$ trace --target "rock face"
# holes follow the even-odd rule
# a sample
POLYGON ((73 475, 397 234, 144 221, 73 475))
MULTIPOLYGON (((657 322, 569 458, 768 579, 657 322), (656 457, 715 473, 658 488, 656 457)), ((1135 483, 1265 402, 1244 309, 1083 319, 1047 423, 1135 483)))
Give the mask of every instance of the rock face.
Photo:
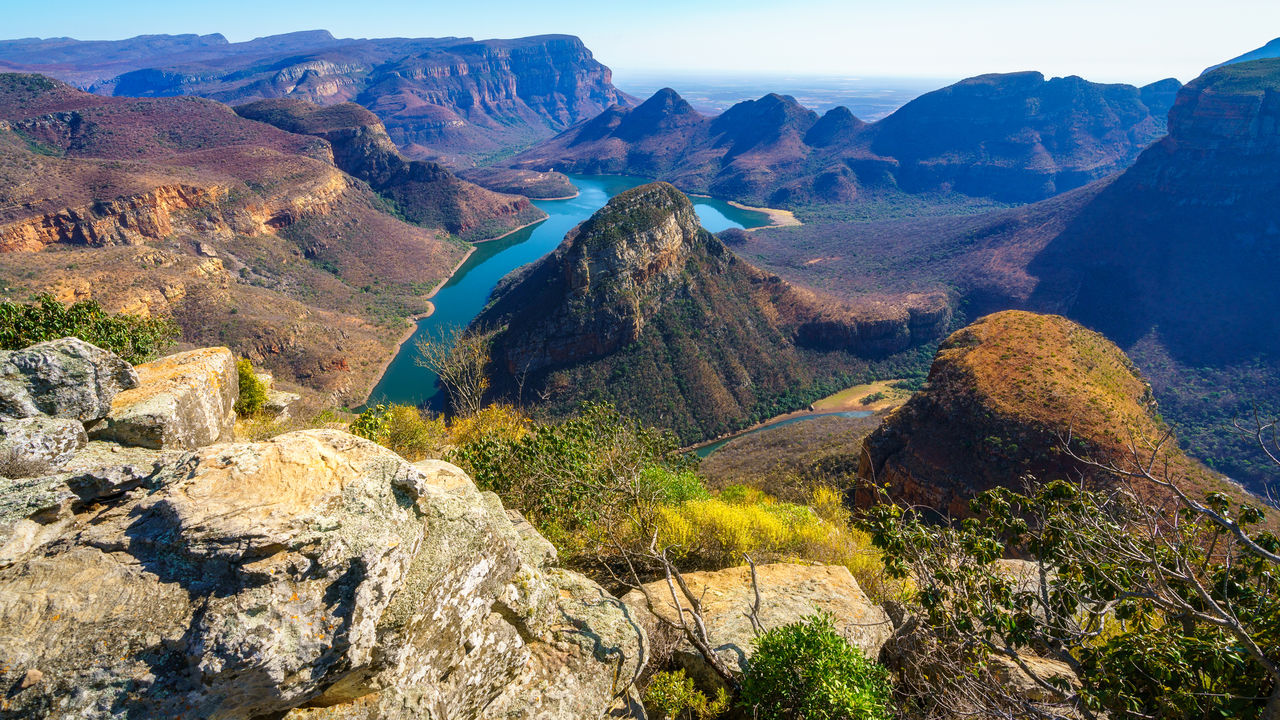
POLYGON ((294 97, 251 102, 237 107, 235 111, 243 117, 268 123, 292 132, 317 136, 329 142, 337 166, 349 174, 369 183, 370 187, 392 202, 407 219, 420 224, 443 227, 466 240, 487 240, 504 234, 547 216, 524 197, 499 194, 460 179, 443 166, 433 162, 404 160, 375 114, 353 103, 322 107, 294 97))
POLYGON ((233 407, 240 391, 235 356, 227 348, 206 348, 177 354, 137 366, 140 386, 116 395, 102 425, 93 430, 94 437, 123 444, 158 449, 193 449, 232 438, 236 415, 233 407))
MULTIPOLYGON (((870 601, 846 568, 839 566, 815 566, 788 564, 770 564, 756 567, 761 601, 759 619, 765 629, 797 622, 820 611, 832 614, 838 631, 870 658, 876 658, 894 630, 884 609, 870 601)), ((701 594, 708 635, 716 644, 716 653, 732 671, 739 672, 750 657, 755 634, 747 614, 754 601, 749 566, 718 571, 687 573, 683 576, 693 593, 701 594)), ((693 646, 657 620, 649 609, 642 590, 632 590, 623 599, 645 626, 655 646, 674 646, 673 659, 692 676, 708 682, 714 682, 713 672, 693 646)), ((673 620, 676 614, 665 579, 645 585, 657 605, 658 615, 673 620)))
MULTIPOLYGON (((606 207, 571 232, 552 254, 505 279, 472 327, 495 332, 492 347, 498 392, 546 398, 554 407, 571 408, 587 397, 607 399, 652 424, 670 426, 688 440, 721 434, 777 398, 824 377, 802 358, 798 343, 836 351, 826 357, 832 367, 848 367, 860 362, 848 352, 877 351, 873 333, 863 333, 857 316, 838 303, 795 288, 746 264, 700 226, 689 199, 667 183, 653 183, 616 195, 606 207), (812 329, 823 323, 831 326, 829 345, 821 345, 812 329)), ((906 347, 909 337, 896 339, 906 347)))
POLYGON ((8 419, 47 416, 85 421, 95 421, 107 415, 115 396, 123 390, 137 387, 139 379, 133 368, 114 354, 73 337, 43 342, 20 350, 0 352, 0 418, 8 419))
POLYGON ((799 105, 794 98, 774 94, 741 103, 713 118, 701 116, 672 89, 663 89, 636 108, 611 108, 597 117, 513 158, 511 166, 524 169, 635 174, 669 180, 681 188, 758 204, 793 205, 817 202, 842 203, 855 199, 864 189, 900 188, 909 192, 951 191, 1009 201, 1036 201, 1083 185, 1127 167, 1146 146, 1161 137, 1177 80, 1168 80, 1145 87, 1092 84, 1077 77, 1047 79, 1033 72, 979 76, 922 96, 875 124, 862 123, 845 108, 836 108, 821 117, 799 105))
POLYGON ((232 104, 267 98, 292 97, 326 105, 355 100, 379 115, 395 142, 415 156, 444 153, 481 153, 528 144, 589 118, 610 106, 631 100, 611 85, 611 74, 575 36, 551 35, 515 39, 475 41, 469 38, 337 39, 323 30, 230 43, 216 34, 189 43, 184 36, 147 36, 110 43, 14 41, 0 43, 0 58, 11 66, 62 78, 100 94, 145 97, 200 95, 232 104))
POLYGON ((83 423, 75 419, 35 417, 0 421, 0 476, 8 478, 24 478, 48 474, 63 466, 79 450, 88 443, 83 423))
MULTIPOLYGON (((644 664, 645 636, 619 603, 585 578, 538 564, 494 496, 481 494, 460 470, 437 460, 411 465, 389 451, 340 431, 307 431, 282 435, 264 443, 211 445, 192 452, 150 453, 155 465, 139 484, 84 501, 73 495, 53 509, 20 521, 0 552, 0 680, 15 690, 6 697, 5 716, 107 718, 121 715, 242 718, 272 715, 293 718, 587 718, 603 716, 644 664)), ((101 466, 99 476, 119 474, 101 466)))
MULTIPOLYGON (((982 491, 1002 486, 1021 491, 1023 477, 1042 482, 1083 477, 1094 487, 1110 487, 1117 479, 1074 460, 1063 448, 1064 439, 1071 435, 1075 452, 1124 463, 1128 438, 1158 440, 1164 433, 1149 386, 1115 344, 1065 318, 1007 310, 983 318, 947 338, 938 349, 925 386, 864 440, 859 476, 887 487, 894 498, 950 516, 967 516, 969 499, 982 491)), ((1185 486, 1239 493, 1187 458, 1173 444, 1167 454, 1170 467, 1185 477, 1185 486)), ((1159 497, 1156 488, 1138 488, 1159 497)))

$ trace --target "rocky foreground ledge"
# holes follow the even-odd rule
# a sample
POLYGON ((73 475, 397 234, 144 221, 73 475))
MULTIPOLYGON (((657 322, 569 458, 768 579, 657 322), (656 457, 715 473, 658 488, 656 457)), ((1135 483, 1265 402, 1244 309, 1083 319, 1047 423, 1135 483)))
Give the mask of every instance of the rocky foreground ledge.
MULTIPOLYGON (((256 443, 234 443, 235 358, 224 347, 190 351, 133 368, 109 352, 70 337, 9 353, 0 353, 0 427, 4 469, 0 485, 0 718, 231 718, 336 719, 463 718, 564 720, 613 716, 644 717, 633 689, 650 656, 651 613, 631 597, 627 605, 581 574, 554 567, 555 549, 493 493, 481 492, 462 470, 436 459, 412 464, 381 446, 338 430, 301 430, 256 443)), ((838 613, 842 624, 877 623, 858 643, 874 656, 890 633, 881 610, 870 603, 844 568, 761 566, 770 583, 764 616, 780 623, 852 598, 858 607, 838 613)), ((740 626, 741 572, 688 574, 717 597, 712 623, 724 637, 722 652, 746 658, 751 638, 740 626)))

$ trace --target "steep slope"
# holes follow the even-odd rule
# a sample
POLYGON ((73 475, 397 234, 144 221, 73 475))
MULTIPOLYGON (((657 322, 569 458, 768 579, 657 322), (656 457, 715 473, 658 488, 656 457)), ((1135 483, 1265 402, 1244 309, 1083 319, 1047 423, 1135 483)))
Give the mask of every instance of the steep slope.
POLYGON ((113 43, 84 43, 69 39, 0 42, 0 59, 13 67, 60 77, 98 94, 143 97, 197 95, 232 104, 267 98, 294 97, 325 105, 354 101, 378 114, 393 141, 412 158, 438 156, 464 162, 458 155, 479 155, 526 145, 591 117, 610 106, 631 100, 612 86, 610 70, 598 62, 577 37, 558 35, 478 42, 469 38, 337 39, 323 30, 228 43, 220 36, 149 36, 113 43))
POLYGON ((465 249, 442 230, 409 225, 383 212, 384 202, 334 165, 330 144, 318 138, 294 134, 241 118, 224 105, 198 98, 132 100, 91 95, 38 75, 0 75, 0 278, 9 297, 24 299, 33 292, 50 290, 63 300, 97 298, 110 309, 173 316, 183 327, 185 342, 226 344, 276 373, 339 401, 366 391, 403 328, 403 317, 426 309, 425 295, 464 255, 465 249))
POLYGON ((393 203, 400 215, 412 222, 432 227, 442 227, 465 240, 474 241, 494 238, 546 217, 524 197, 496 193, 460 179, 443 166, 433 162, 405 160, 387 135, 385 129, 374 114, 353 103, 322 107, 294 97, 259 101, 238 106, 235 111, 243 117, 267 123, 291 132, 321 137, 330 143, 336 166, 349 174, 367 182, 372 189, 393 203))
MULTIPOLYGON (((1126 446, 1131 440, 1156 442, 1166 431, 1148 386, 1119 348, 1099 334, 1059 316, 1007 311, 985 317, 950 336, 939 348, 925 387, 864 440, 859 476, 886 486, 896 499, 954 516, 966 516, 969 497, 1000 485, 1017 489, 1026 475, 1041 481, 1084 478, 1092 487, 1111 487, 1117 480, 1072 458, 1064 449, 1068 436, 1076 453, 1123 464, 1131 459, 1126 446)), ((1192 461, 1173 443, 1164 456, 1174 474, 1184 480, 1185 489, 1195 496, 1208 489, 1223 489, 1242 497, 1242 491, 1221 481, 1192 461)), ((1151 498, 1164 497, 1164 492, 1153 485, 1140 489, 1151 498)))
POLYGON ((757 203, 780 205, 849 202, 865 189, 898 188, 912 193, 956 191, 967 195, 1019 202, 1036 201, 1083 185, 1127 167, 1143 148, 1165 133, 1164 117, 1179 85, 1170 79, 1142 88, 1091 83, 1077 77, 1045 79, 1039 72, 975 77, 922 96, 875 124, 864 124, 845 108, 834 109, 820 117, 798 105, 792 97, 772 95, 738 104, 713 119, 702 116, 672 90, 665 88, 634 109, 615 108, 513 158, 511 166, 528 169, 639 174, 668 180, 685 189, 757 203))
MULTIPOLYGON (((502 281, 489 307, 475 320, 473 327, 493 332, 493 365, 499 393, 542 399, 553 409, 571 408, 581 399, 609 400, 644 420, 674 429, 687 440, 713 436, 811 401, 822 386, 868 366, 848 351, 880 356, 901 350, 937 331, 922 316, 914 329, 905 310, 897 321, 864 321, 837 303, 791 287, 741 261, 700 226, 689 199, 667 183, 653 183, 623 193, 569 234, 553 254, 502 281)), ((935 323, 949 323, 949 314, 930 318, 935 323)))

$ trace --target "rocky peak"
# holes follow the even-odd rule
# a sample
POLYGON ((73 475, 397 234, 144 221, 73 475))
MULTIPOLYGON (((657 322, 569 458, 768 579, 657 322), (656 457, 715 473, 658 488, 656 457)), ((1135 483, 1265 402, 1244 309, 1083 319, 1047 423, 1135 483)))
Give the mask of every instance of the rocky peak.
POLYGON ((818 120, 818 114, 800 105, 792 96, 771 93, 759 99, 739 102, 713 120, 710 129, 711 135, 721 135, 720 142, 733 144, 734 151, 742 151, 763 143, 777 140, 789 134, 803 136, 818 120))
POLYGON ((656 132, 669 131, 703 122, 704 118, 672 88, 663 88, 624 116, 615 133, 621 139, 633 141, 656 132))
POLYGON ((513 372, 535 372, 543 368, 603 356, 637 340, 649 319, 683 283, 682 274, 691 260, 728 255, 721 243, 700 227, 690 200, 668 183, 658 182, 620 193, 595 215, 570 232, 555 251, 526 270, 506 279, 495 293, 495 300, 476 322, 483 324, 511 315, 519 316, 502 321, 511 329, 500 345, 513 372))

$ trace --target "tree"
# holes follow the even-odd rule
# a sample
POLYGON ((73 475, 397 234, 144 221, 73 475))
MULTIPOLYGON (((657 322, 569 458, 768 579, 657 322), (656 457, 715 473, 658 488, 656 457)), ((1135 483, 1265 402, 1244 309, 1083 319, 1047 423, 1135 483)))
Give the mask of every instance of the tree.
POLYGON ((418 353, 415 363, 435 373, 448 394, 453 412, 465 417, 472 415, 482 407, 484 397, 490 385, 486 370, 490 360, 489 335, 456 326, 442 328, 439 335, 417 341, 416 346, 418 353))
POLYGON ((36 296, 31 303, 23 304, 8 301, 0 302, 0 349, 17 350, 39 342, 73 336, 115 353, 128 362, 135 364, 153 359, 171 347, 180 330, 174 322, 166 318, 150 318, 126 314, 109 313, 93 300, 81 301, 65 306, 49 293, 36 296))
POLYGON ((1031 478, 1024 493, 1001 489, 981 494, 970 503, 975 516, 958 524, 932 525, 918 511, 885 502, 870 510, 864 519, 891 573, 917 581, 916 636, 899 659, 900 688, 914 704, 933 714, 982 713, 996 717, 1093 717, 1104 711, 1114 717, 1147 718, 1226 717, 1280 719, 1280 541, 1263 526, 1263 510, 1212 492, 1201 501, 1187 495, 1165 459, 1172 444, 1168 434, 1152 442, 1131 441, 1127 458, 1104 461, 1075 454, 1068 437, 1063 444, 1081 463, 1111 473, 1118 481, 1114 490, 1092 491, 1061 479, 1038 486, 1031 478), (998 676, 1015 668, 1043 691, 1037 699, 1008 692, 998 676), (1009 556, 1033 557, 1033 577, 1020 579, 1000 570, 997 560, 1009 556), (1153 501, 1152 487, 1163 491, 1164 502, 1153 501), (1047 670, 1041 656, 1058 661, 1047 670))

